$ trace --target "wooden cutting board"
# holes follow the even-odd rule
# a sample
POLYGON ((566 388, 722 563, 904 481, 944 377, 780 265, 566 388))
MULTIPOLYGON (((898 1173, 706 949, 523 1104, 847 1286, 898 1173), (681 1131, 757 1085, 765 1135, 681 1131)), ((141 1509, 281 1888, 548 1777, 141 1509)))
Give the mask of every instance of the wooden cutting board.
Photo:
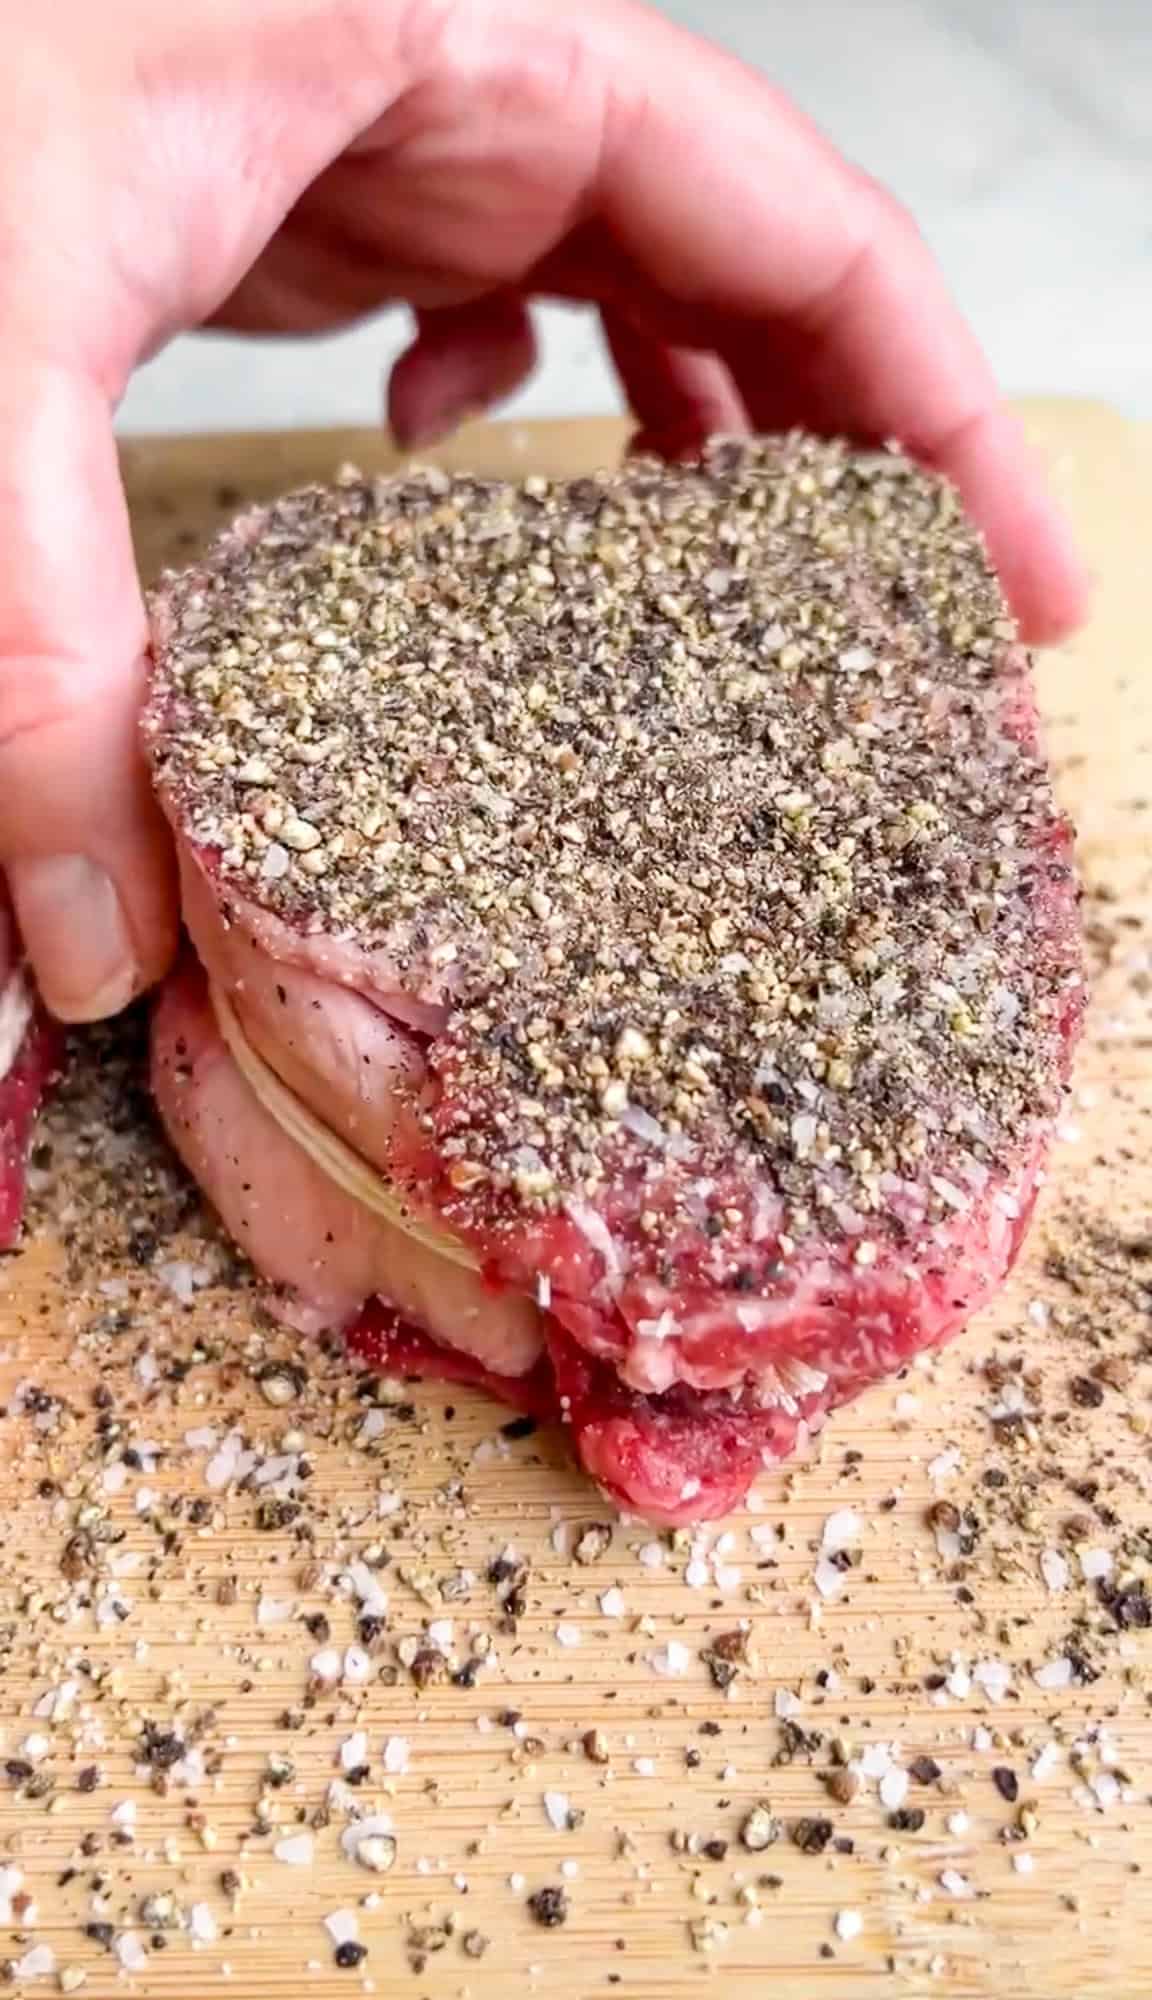
MULTIPOLYGON (((186 1274, 205 1247, 194 1217, 158 1262, 146 1250, 117 1268, 55 1238, 83 1228, 40 1169, 34 1240, 4 1266, 1 1447, 9 1467, 9 1534, 0 1567, 0 1842, 40 1909, 34 1926, 17 1900, 0 1946, 27 1974, 54 1957, 39 1989, 174 1996, 374 1992, 493 2000, 504 1991, 667 2000, 701 1991, 809 2000, 1135 1997, 1152 1991, 1152 1640, 1144 1625, 1152 1403, 1152 1263, 1138 1239, 1152 1228, 1152 685, 1147 584, 1152 435, 1100 407, 1049 402, 1026 412, 1099 575, 1092 631, 1038 671, 1063 793, 1079 824, 1099 990, 1056 1173, 1022 1269, 1006 1295, 943 1360, 871 1395, 830 1423, 816 1460, 766 1483, 755 1511, 695 1546, 620 1523, 595 1567, 566 1554, 582 1523, 609 1519, 548 1434, 506 1439, 495 1407, 468 1394, 419 1389, 365 1449, 340 1362, 301 1355, 309 1385, 284 1407, 255 1379, 284 1348, 242 1291, 186 1274), (231 1426, 260 1453, 308 1451, 313 1500, 293 1519, 206 1483, 231 1426), (353 1677, 309 1692, 309 1662, 356 1636, 332 1581, 354 1555, 383 1553, 389 1626, 353 1677), (396 1865, 374 1874, 341 1853, 349 1803, 393 1816, 396 1865), (523 1613, 503 1632, 490 1563, 526 1566, 523 1613), (370 1768, 320 1826, 312 1824, 348 1742, 370 1768), (352 1910, 366 1957, 340 1969, 323 1918, 352 1910), (93 1459, 91 1393, 110 1382, 122 1428, 93 1459), (748 1852, 740 1830, 761 1800, 780 1829, 774 1845, 748 1852), (848 1548, 828 1599, 813 1584, 824 1535, 848 1548), (528 1899, 541 1888, 564 1891, 566 1922, 536 1923, 528 1899), (473 1688, 458 1670, 494 1634, 473 1688), (440 1645, 456 1674, 418 1672, 440 1645), (269 1784, 268 1757, 291 1758, 292 1775, 269 1784)), ((144 569, 181 561, 241 502, 387 453, 371 433, 130 441, 123 457, 144 569)), ((591 468, 617 451, 619 426, 581 422, 473 429, 440 454, 444 464, 511 472, 591 468)), ((154 1175, 154 1142, 118 1137, 125 1217, 154 1175)), ((61 1111, 49 1129, 59 1156, 74 1129, 61 1111)))

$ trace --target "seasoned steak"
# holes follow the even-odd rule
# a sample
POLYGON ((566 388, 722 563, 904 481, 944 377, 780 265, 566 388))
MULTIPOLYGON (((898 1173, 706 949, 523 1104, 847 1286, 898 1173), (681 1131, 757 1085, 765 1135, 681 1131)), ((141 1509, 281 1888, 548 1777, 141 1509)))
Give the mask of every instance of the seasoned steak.
POLYGON ((646 460, 589 480, 511 484, 428 471, 301 492, 244 518, 154 599, 155 681, 145 740, 180 852, 192 962, 160 1005, 155 1036, 156 1089, 171 1132, 223 1216, 305 1325, 339 1325, 394 1366, 468 1373, 569 1423, 583 1464, 622 1504, 669 1521, 718 1514, 847 1398, 953 1333, 1001 1281, 1019 1246, 1056 1116, 1084 1001, 1071 844, 1039 747, 1030 672, 995 579, 950 487, 902 458, 799 437, 713 444, 699 463, 672 469, 646 460))

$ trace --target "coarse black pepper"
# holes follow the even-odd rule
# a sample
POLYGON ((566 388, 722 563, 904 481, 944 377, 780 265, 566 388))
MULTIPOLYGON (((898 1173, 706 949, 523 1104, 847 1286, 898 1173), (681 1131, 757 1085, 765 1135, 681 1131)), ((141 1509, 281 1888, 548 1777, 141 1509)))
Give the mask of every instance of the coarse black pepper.
MULTIPOLYGON (((951 488, 902 457, 800 437, 713 444, 700 464, 670 468, 641 459, 589 481, 503 483, 427 471, 294 493, 215 543, 201 567, 167 579, 155 605, 157 676, 148 737, 159 786, 191 839, 219 856, 223 890, 388 953, 400 985, 451 1008, 430 1057, 445 1086, 435 1125, 447 1181, 437 1198, 447 1224, 593 1197, 627 1165, 717 1164, 774 1193, 787 1239, 850 1229, 862 1264, 902 1229, 886 1191, 892 1176, 916 1179, 927 1222, 953 1217, 1053 1096, 1062 1009, 1080 970, 1071 927, 1048 926, 1031 888, 1035 853, 1054 853, 1059 823, 1039 750, 1008 721, 1020 659, 1000 588, 951 488), (957 1147, 941 1142, 941 1103, 973 1169, 969 1186, 946 1177, 957 1147)), ((755 1283, 756 1219, 737 1204, 707 1221, 726 1275, 755 1283)), ((655 1265, 676 1205, 653 1195, 632 1251, 655 1265)))

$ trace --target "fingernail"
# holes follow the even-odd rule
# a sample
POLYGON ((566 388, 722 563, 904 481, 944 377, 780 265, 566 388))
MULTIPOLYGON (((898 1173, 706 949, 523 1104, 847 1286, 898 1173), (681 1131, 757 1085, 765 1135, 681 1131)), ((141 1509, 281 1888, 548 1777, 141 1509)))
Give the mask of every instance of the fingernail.
POLYGON ((8 878, 19 926, 46 1005, 57 1017, 66 1022, 95 1021, 119 1012, 140 988, 139 972, 120 898, 108 873, 83 855, 26 857, 10 863, 8 878))

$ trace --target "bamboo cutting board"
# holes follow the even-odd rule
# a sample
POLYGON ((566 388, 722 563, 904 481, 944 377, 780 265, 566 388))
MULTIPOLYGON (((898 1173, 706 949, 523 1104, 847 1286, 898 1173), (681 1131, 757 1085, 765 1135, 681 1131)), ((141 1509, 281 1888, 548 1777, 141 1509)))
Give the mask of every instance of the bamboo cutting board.
MULTIPOLYGON (((695 1542, 613 1522, 547 1433, 504 1435, 507 1414, 465 1391, 357 1389, 337 1354, 289 1348, 174 1176, 140 1109, 131 1049, 113 1039, 81 1053, 36 1156, 29 1244, 3 1266, 0 1447, 8 1465, 8 1537, 0 1562, 0 1953, 31 1990, 176 1996, 371 1993, 487 2000, 506 1992, 669 2000, 705 1991, 796 1999, 1136 1999, 1152 1988, 1152 1507, 1152 706, 1146 577, 1152 436, 1100 407, 1049 403, 1027 413, 1099 573, 1092 631, 1039 670, 1062 791, 1079 824, 1098 995, 1055 1174, 1020 1272, 1002 1300, 945 1356, 836 1417, 813 1460, 764 1483, 755 1511, 695 1542), (357 1811, 376 1829, 358 1863, 357 1811)), ((240 502, 386 453, 359 432, 128 443, 123 455, 145 570, 181 560, 240 502)), ((441 455, 445 464, 514 472, 594 467, 619 448, 617 425, 572 423, 471 430, 441 455)))

